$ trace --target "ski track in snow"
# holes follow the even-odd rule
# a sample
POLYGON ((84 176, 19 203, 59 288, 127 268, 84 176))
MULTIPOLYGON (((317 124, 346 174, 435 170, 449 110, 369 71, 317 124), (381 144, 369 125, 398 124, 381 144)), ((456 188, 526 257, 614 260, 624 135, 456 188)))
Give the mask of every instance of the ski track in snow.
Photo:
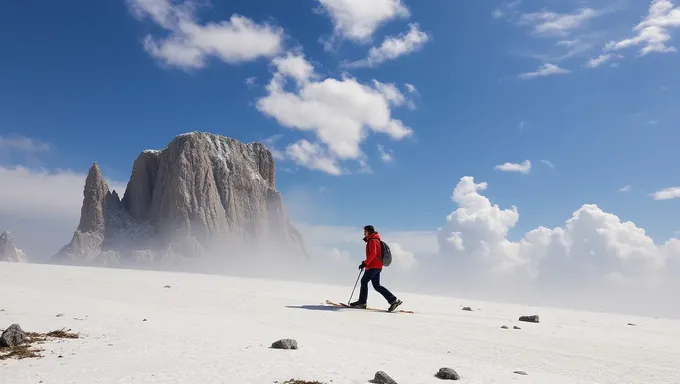
MULTIPOLYGON (((25 331, 45 332, 65 327, 81 333, 82 339, 53 341, 42 345, 44 358, 0 361, 0 382, 5 384, 128 383, 235 383, 269 384, 295 378, 342 384, 367 384, 378 370, 383 370, 400 383, 441 383, 434 375, 440 367, 452 367, 461 375, 460 383, 680 383, 680 321, 674 320, 534 307, 407 294, 397 294, 404 302, 402 309, 414 310, 415 314, 396 314, 324 307, 325 300, 345 301, 353 288, 324 285, 178 273, 6 263, 0 265, 0 330, 18 322, 25 331), (300 350, 270 350, 271 343, 282 338, 297 339, 300 350), (518 322, 519 315, 540 314, 540 324, 518 322), (528 372, 527 377, 512 373, 517 370, 528 372), (472 306, 473 312, 461 311, 462 306, 472 306)), ((370 288, 369 306, 388 307, 381 296, 370 288)), ((398 293, 398 283, 386 273, 385 284, 398 293)))

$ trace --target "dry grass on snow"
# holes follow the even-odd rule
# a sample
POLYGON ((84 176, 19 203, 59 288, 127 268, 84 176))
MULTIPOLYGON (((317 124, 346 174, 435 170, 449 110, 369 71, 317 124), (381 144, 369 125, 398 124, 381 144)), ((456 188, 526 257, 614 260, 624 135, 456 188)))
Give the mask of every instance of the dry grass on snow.
POLYGON ((72 330, 59 329, 46 333, 26 332, 26 340, 20 345, 13 347, 0 347, 0 360, 4 360, 13 358, 17 359, 34 358, 39 358, 43 356, 39 353, 45 350, 34 346, 37 345, 42 344, 53 339, 76 339, 81 336, 77 333, 69 332, 72 330))

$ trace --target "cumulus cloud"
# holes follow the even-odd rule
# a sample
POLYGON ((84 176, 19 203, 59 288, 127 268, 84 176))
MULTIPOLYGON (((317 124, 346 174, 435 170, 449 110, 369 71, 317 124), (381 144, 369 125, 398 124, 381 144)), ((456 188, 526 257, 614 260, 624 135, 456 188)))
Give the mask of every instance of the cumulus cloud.
POLYGON ((257 23, 246 17, 234 13, 228 21, 212 22, 202 24, 198 22, 194 13, 199 4, 195 1, 189 0, 180 3, 169 0, 126 0, 133 14, 140 19, 148 18, 169 33, 160 39, 147 34, 144 39, 144 48, 151 55, 166 65, 186 69, 195 69, 204 67, 208 58, 215 57, 227 63, 233 64, 250 61, 263 57, 272 57, 282 50, 283 32, 281 28, 265 23, 257 23))
POLYGON ((275 119, 279 124, 292 129, 313 134, 315 142, 304 139, 289 145, 285 151, 288 157, 302 166, 336 175, 348 173, 339 166, 341 161, 356 161, 363 171, 367 169, 366 156, 360 147, 370 133, 383 134, 394 140, 400 140, 412 135, 412 130, 401 121, 392 117, 392 108, 407 105, 409 101, 394 84, 387 84, 374 80, 369 84, 360 83, 357 79, 344 75, 339 79, 322 77, 314 71, 314 67, 300 53, 289 53, 273 60, 274 73, 267 87, 267 94, 256 101, 256 108, 262 113, 275 119), (286 89, 286 85, 293 85, 291 92, 286 89), (293 80, 294 84, 288 84, 288 80, 293 80))
POLYGON ((629 221, 623 221, 616 215, 602 211, 597 205, 585 204, 575 211, 562 227, 551 229, 542 226, 525 233, 518 242, 510 240, 507 236, 518 223, 519 210, 515 207, 503 209, 481 194, 487 187, 486 183, 475 183, 472 177, 463 177, 454 189, 452 198, 458 208, 447 217, 445 225, 439 230, 438 237, 441 258, 447 261, 446 268, 460 273, 454 277, 459 281, 474 284, 478 287, 491 282, 502 290, 510 287, 502 283, 510 283, 514 288, 553 289, 590 290, 593 295, 607 291, 611 293, 621 289, 644 291, 650 294, 676 280, 675 267, 680 259, 680 240, 671 239, 659 246, 642 229, 629 221))
POLYGON ((527 174, 530 172, 532 165, 530 160, 526 160, 521 163, 511 163, 507 162, 503 164, 497 165, 494 169, 506 172, 517 172, 523 174, 527 174))
POLYGON ((615 51, 637 46, 641 46, 638 56, 643 56, 653 53, 664 53, 677 52, 676 48, 667 44, 671 39, 670 30, 676 28, 680 27, 680 7, 675 6, 670 0, 652 0, 649 9, 648 15, 639 23, 633 29, 636 36, 618 41, 611 41, 606 44, 605 51, 615 51))
POLYGON ((368 43, 377 29, 385 23, 392 20, 410 18, 410 11, 401 0, 374 0, 370 1, 360 0, 317 0, 320 5, 318 11, 329 16, 334 26, 334 33, 325 43, 326 50, 331 48, 336 39, 346 39, 358 43, 368 43))
POLYGON ((394 157, 392 151, 386 150, 385 149, 383 145, 378 144, 377 148, 381 159, 385 162, 390 162, 394 160, 394 157))
POLYGON ((523 73, 519 75, 520 78, 526 80, 532 79, 540 77, 545 77, 553 75, 559 75, 568 74, 571 72, 568 70, 560 67, 554 64, 546 63, 541 66, 534 72, 523 73))
POLYGON ((370 49, 366 58, 356 61, 344 64, 346 68, 372 67, 376 67, 384 62, 397 59, 399 57, 412 53, 421 49, 430 40, 430 36, 426 33, 422 31, 417 23, 411 23, 408 31, 395 36, 387 36, 381 45, 370 49))

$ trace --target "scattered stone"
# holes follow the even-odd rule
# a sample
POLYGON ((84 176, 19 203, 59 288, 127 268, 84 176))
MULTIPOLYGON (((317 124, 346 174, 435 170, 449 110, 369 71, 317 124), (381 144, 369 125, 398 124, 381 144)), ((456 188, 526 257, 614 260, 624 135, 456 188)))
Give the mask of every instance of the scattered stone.
POLYGON ((397 384, 397 382, 393 379, 386 373, 383 371, 378 371, 377 373, 376 371, 374 378, 372 382, 376 384, 397 384))
POLYGON ((63 313, 59 313, 54 317, 64 317, 64 314, 63 313))
POLYGON ((529 316, 521 316, 519 317, 519 321, 537 323, 539 323, 539 315, 531 315, 529 316))
POLYGON ((515 325, 514 327, 513 325, 513 329, 518 330, 522 329, 520 327, 515 325))
POLYGON ((12 348, 17 346, 21 344, 25 341, 26 337, 26 333, 22 330, 19 324, 12 324, 4 331, 0 337, 0 347, 7 347, 12 348))
POLYGON ((144 320, 143 318, 143 322, 146 322, 147 321, 146 317, 144 320))
POLYGON ((633 323, 629 323, 626 325, 631 326, 635 326, 637 325, 633 323))
POLYGON ((509 329, 509 327, 505 325, 502 325, 501 328, 504 329, 509 329))
POLYGON ((298 349, 298 345, 296 340, 292 339, 282 339, 272 343, 271 348, 276 349, 298 349))
POLYGON ((462 310, 467 311, 471 311, 473 310, 469 307, 463 307, 462 310))
POLYGON ((440 368, 436 375, 435 376, 443 380, 460 380, 460 377, 457 372, 453 369, 444 367, 445 368, 440 368))
POLYGON ((164 288, 171 288, 171 286, 169 285, 165 285, 164 288))
POLYGON ((58 355, 58 358, 63 358, 63 355, 58 355))
POLYGON ((528 374, 524 371, 514 371, 515 374, 522 375, 526 375, 528 374))

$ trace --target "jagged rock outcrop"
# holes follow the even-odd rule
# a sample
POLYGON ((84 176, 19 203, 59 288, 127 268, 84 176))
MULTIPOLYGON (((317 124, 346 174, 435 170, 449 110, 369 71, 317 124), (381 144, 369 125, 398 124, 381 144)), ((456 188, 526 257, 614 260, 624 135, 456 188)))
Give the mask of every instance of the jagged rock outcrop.
POLYGON ((18 248, 14 245, 13 238, 9 232, 5 231, 0 236, 0 261, 9 262, 27 262, 28 260, 26 253, 22 250, 18 248))
POLYGON ((231 138, 207 133, 194 132, 176 136, 163 151, 148 150, 141 153, 134 162, 131 176, 122 200, 115 191, 110 191, 96 162, 91 168, 85 183, 81 220, 70 244, 66 245, 53 259, 63 262, 112 265, 130 263, 151 263, 181 259, 211 258, 216 260, 236 257, 242 253, 256 258, 275 250, 281 258, 290 257, 305 260, 307 256, 301 235, 292 225, 287 215, 281 194, 275 189, 275 164, 271 152, 261 143, 243 143, 231 138))

